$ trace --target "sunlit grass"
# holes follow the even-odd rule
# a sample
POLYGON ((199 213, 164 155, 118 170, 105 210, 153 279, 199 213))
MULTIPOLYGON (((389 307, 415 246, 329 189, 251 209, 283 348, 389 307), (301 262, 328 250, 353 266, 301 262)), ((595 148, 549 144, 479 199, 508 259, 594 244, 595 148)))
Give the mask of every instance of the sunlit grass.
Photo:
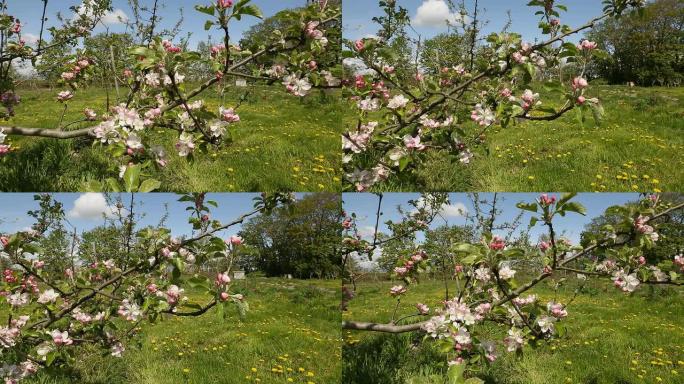
MULTIPOLYGON (((475 159, 469 166, 448 162, 442 153, 432 153, 428 162, 418 173, 423 186, 401 184, 395 181, 380 187, 387 190, 490 191, 520 192, 557 190, 570 191, 673 191, 684 183, 684 174, 680 171, 684 163, 684 88, 631 88, 619 86, 597 86, 592 89, 593 95, 598 95, 604 104, 607 115, 601 126, 596 126, 589 115, 583 127, 577 120, 575 113, 571 112, 559 120, 550 122, 524 122, 504 128, 498 128, 487 132, 487 150, 477 150, 475 159)), ((543 97, 545 105, 558 105, 554 98, 543 97)))
MULTIPOLYGON (((286 94, 280 87, 255 87, 238 111, 242 119, 232 132, 234 142, 208 155, 198 155, 193 163, 174 155, 166 169, 151 176, 162 181, 162 190, 180 192, 204 190, 221 191, 265 191, 284 190, 307 191, 340 191, 340 163, 339 136, 344 126, 344 113, 349 110, 342 107, 337 93, 324 98, 315 92, 303 100, 286 94)), ((53 191, 82 190, 89 181, 115 177, 117 163, 100 146, 92 147, 87 140, 58 141, 47 139, 23 138, 10 138, 16 150, 0 162, 3 171, 0 177, 0 189, 16 191, 53 191)), ((27 127, 53 128, 59 124, 63 107, 54 100, 56 90, 21 90, 22 102, 16 109, 16 117, 8 124, 27 127)), ((64 122, 81 119, 83 109, 89 107, 101 111, 106 110, 106 95, 103 89, 89 89, 79 92, 69 105, 64 122)), ((223 101, 216 92, 209 92, 205 99, 210 108, 217 109, 220 104, 230 106, 236 103, 243 89, 230 90, 223 101)), ((173 153, 174 134, 170 132, 159 131, 154 133, 169 152, 173 153)), ((110 94, 110 105, 115 103, 114 96, 110 94)))
MULTIPOLYGON (((684 370, 684 295, 681 291, 643 288, 632 296, 625 295, 607 284, 590 282, 588 293, 580 295, 568 309, 569 317, 564 321, 569 330, 566 337, 544 344, 536 350, 526 347, 522 359, 499 348, 499 359, 479 375, 489 383, 510 384, 581 383, 625 384, 650 383, 681 383, 684 370)), ((365 332, 345 331, 344 363, 343 382, 351 384, 375 383, 363 377, 374 377, 387 384, 403 384, 407 377, 444 372, 446 364, 445 358, 436 351, 429 342, 423 343, 421 334, 379 335, 365 332)), ((349 312, 342 316, 346 320, 389 322, 394 304, 388 293, 393 282, 387 282, 363 283, 359 286, 357 297, 351 301, 349 312)), ((425 281, 411 289, 403 298, 399 313, 406 314, 415 312, 415 302, 423 302, 436 309, 444 299, 443 282, 425 281)), ((494 326, 483 329, 482 338, 503 339, 506 328, 494 326)), ((549 287, 541 286, 534 289, 543 303, 556 296, 549 287)), ((574 284, 559 291, 558 300, 566 302, 573 293, 574 284)))
MULTIPOLYGON (((98 350, 80 350, 74 371, 49 374, 43 373, 28 382, 57 384, 76 383, 90 384, 99 383, 132 383, 149 384, 210 383, 228 384, 239 383, 308 383, 323 384, 340 382, 341 360, 340 315, 338 305, 339 281, 306 281, 275 279, 250 280, 239 283, 235 290, 244 293, 251 309, 244 320, 240 321, 235 311, 225 322, 213 309, 201 318, 170 318, 159 324, 145 326, 138 341, 129 346, 122 360, 110 356, 102 357, 98 350)), ((191 292, 189 301, 206 302, 206 297, 191 292)))

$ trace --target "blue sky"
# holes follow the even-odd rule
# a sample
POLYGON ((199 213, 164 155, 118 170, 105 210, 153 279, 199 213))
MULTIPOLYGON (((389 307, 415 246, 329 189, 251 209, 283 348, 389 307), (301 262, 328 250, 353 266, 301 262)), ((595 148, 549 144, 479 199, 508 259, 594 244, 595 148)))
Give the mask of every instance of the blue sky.
MULTIPOLYGON (((593 217, 599 216, 608 207, 634 201, 639 199, 639 194, 627 193, 620 194, 616 193, 584 193, 576 196, 573 200, 583 204, 587 209, 587 216, 571 213, 563 217, 559 217, 554 223, 555 229, 575 243, 579 241, 580 236, 585 224, 589 223, 593 217)), ((375 223, 375 213, 377 209, 378 197, 373 194, 355 194, 349 193, 343 195, 344 207, 348 214, 356 213, 359 220, 359 228, 364 232, 370 232, 375 223)), ((400 217, 396 210, 397 204, 408 208, 407 200, 418 199, 421 194, 413 193, 389 193, 383 195, 382 210, 383 214, 380 225, 380 231, 386 231, 387 227, 382 223, 388 220, 398 221, 400 217)), ((511 221, 521 212, 515 205, 519 202, 532 202, 540 195, 536 193, 504 193, 499 195, 499 203, 503 199, 503 203, 497 204, 503 211, 497 223, 511 221)), ((468 195, 461 193, 451 193, 450 198, 451 206, 463 205, 468 212, 475 213, 468 195)), ((454 215, 436 219, 432 224, 432 228, 445 224, 452 225, 462 225, 466 223, 464 217, 458 217, 454 215)), ((532 240, 537 240, 539 236, 545 232, 541 225, 537 225, 531 232, 532 240)), ((527 226, 532 213, 526 213, 522 218, 523 227, 527 226)), ((492 200, 493 194, 485 193, 480 195, 480 199, 492 200)), ((423 240, 419 235, 418 240, 423 240)), ((558 196, 561 194, 552 194, 558 196)))
MULTIPOLYGON (((164 7, 160 13, 163 20, 160 26, 169 28, 176 23, 180 15, 179 8, 183 8, 184 20, 181 36, 191 31, 193 35, 190 42, 192 48, 200 41, 205 41, 210 32, 214 34, 214 42, 220 35, 218 31, 205 32, 203 26, 209 16, 194 10, 194 4, 208 5, 211 0, 163 0, 164 7)), ((31 37, 39 36, 40 26, 40 14, 42 10, 42 0, 8 0, 9 13, 19 18, 24 25, 24 38, 31 43, 31 37)), ((271 16, 284 9, 298 7, 306 4, 306 0, 252 0, 252 3, 260 7, 265 17, 271 16)), ((56 12, 61 12, 65 18, 73 16, 73 12, 69 10, 70 6, 81 4, 81 0, 50 0, 46 16, 48 19, 47 26, 57 25, 56 12)), ((253 17, 246 17, 239 21, 232 21, 231 33, 233 41, 237 41, 245 30, 261 20, 253 17)), ((113 0, 113 7, 117 14, 124 14, 133 17, 127 0, 113 0)), ((117 22, 117 17, 110 17, 110 32, 124 32, 124 26, 117 22)), ((154 0, 140 0, 141 5, 152 5, 154 0)), ((105 27, 99 26, 94 32, 105 32, 105 27)))
MULTIPOLYGON (((164 205, 168 203, 168 214, 167 227, 172 229, 173 236, 187 235, 191 233, 192 228, 187 222, 188 215, 185 210, 187 202, 178 202, 179 195, 163 193, 137 194, 135 200, 143 205, 138 207, 136 212, 141 212, 145 214, 140 223, 140 227, 147 225, 156 225, 165 213, 164 205)), ((83 198, 87 194, 71 193, 58 193, 53 195, 56 200, 62 202, 69 221, 79 232, 91 229, 103 223, 102 216, 96 213, 106 208, 104 201, 94 194, 89 194, 89 198, 83 198), (81 198, 77 208, 75 202, 81 198)), ((1 193, 0 198, 0 233, 13 233, 26 228, 33 224, 32 218, 26 215, 26 211, 38 209, 38 205, 33 199, 33 193, 1 193)), ((206 199, 218 201, 218 208, 212 208, 212 217, 226 223, 231 221, 243 214, 252 211, 254 202, 251 200, 259 194, 251 193, 231 193, 229 194, 208 194, 206 199)), ((221 234, 226 237, 237 233, 241 228, 237 224, 221 234)), ((128 194, 122 195, 124 202, 128 201, 128 194)), ((297 194, 297 198, 301 198, 302 194, 297 194)), ((112 197, 118 196, 114 193, 112 197)))
MULTIPOLYGON (((535 10, 526 6, 529 0, 479 0, 480 6, 484 11, 483 20, 488 20, 489 24, 484 29, 483 34, 500 31, 507 21, 507 10, 511 12, 512 25, 510 30, 521 33, 526 41, 533 41, 541 36, 538 27, 539 17, 534 15, 535 10)), ((371 23, 372 17, 382 15, 382 11, 377 5, 377 0, 343 0, 344 36, 349 39, 355 39, 376 33, 378 29, 376 24, 371 23)), ((445 13, 437 12, 444 7, 437 3, 444 3, 444 0, 397 0, 397 3, 407 9, 416 29, 424 38, 428 38, 447 30, 445 25, 440 26, 433 23, 427 24, 432 20, 442 21, 447 18, 445 13), (424 6, 421 12, 421 17, 417 18, 419 6, 424 6)), ((560 0, 559 4, 567 5, 569 12, 561 14, 561 21, 572 26, 579 26, 602 13, 601 0, 560 0)), ((466 5, 472 9, 474 0, 466 0, 466 5)), ((579 40, 581 34, 574 39, 579 40)), ((453 2, 459 4, 460 0, 453 2)))

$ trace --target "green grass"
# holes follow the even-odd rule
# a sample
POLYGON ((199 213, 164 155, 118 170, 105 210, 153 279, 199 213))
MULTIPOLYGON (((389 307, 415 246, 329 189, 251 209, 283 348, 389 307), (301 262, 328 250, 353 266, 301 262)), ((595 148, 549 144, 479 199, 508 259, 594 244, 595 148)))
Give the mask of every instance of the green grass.
MULTIPOLYGON (((564 321, 569 330, 567 336, 549 343, 544 343, 536 351, 526 346, 522 358, 507 353, 499 345, 499 359, 478 375, 488 383, 507 384, 531 384, 564 383, 601 384, 684 383, 684 292, 659 288, 651 289, 644 287, 632 296, 622 294, 608 284, 593 282, 588 285, 587 293, 579 296, 568 309, 569 317, 564 321)), ((343 383, 352 384, 374 383, 393 384, 404 384, 407 378, 445 372, 445 357, 437 352, 429 341, 422 342, 422 334, 383 335, 354 331, 345 331, 343 335, 346 342, 343 351, 343 383)), ((392 282, 363 282, 343 319, 388 322, 395 303, 388 295, 392 282)), ((423 302, 436 309, 444 298, 442 282, 426 281, 411 289, 402 300, 399 314, 413 314, 415 302, 423 302)), ((487 326, 479 330, 481 337, 502 340, 508 328, 501 326, 487 326)), ((534 289, 544 303, 554 297, 552 290, 544 285, 534 289)), ((558 300, 567 301, 572 294, 572 285, 559 291, 558 300)))
MULTIPOLYGON (((394 180, 379 188, 390 191, 413 191, 417 190, 442 191, 484 191, 521 192, 558 190, 575 191, 674 191, 684 184, 684 174, 680 171, 684 163, 684 88, 631 88, 620 86, 597 86, 592 89, 592 96, 599 96, 605 106, 606 116, 602 126, 596 126, 590 115, 583 126, 578 123, 575 112, 571 112, 557 121, 547 122, 526 122, 489 131, 487 139, 489 151, 479 150, 470 166, 445 161, 445 154, 437 152, 430 155, 426 165, 417 173, 422 187, 394 180)), ((541 95, 546 105, 554 105, 554 99, 541 95)))
MULTIPOLYGON (((171 161, 165 170, 151 176, 162 181, 162 190, 176 192, 201 191, 266 191, 285 190, 308 191, 340 191, 340 134, 343 129, 346 109, 335 94, 325 97, 315 93, 304 99, 289 96, 278 86, 268 87, 256 87, 239 110, 241 120, 232 133, 234 142, 209 155, 198 155, 192 163, 174 155, 173 145, 176 135, 170 132, 160 132, 157 137, 170 153, 171 161)), ((118 165, 101 146, 92 147, 88 139, 62 140, 12 137, 11 141, 17 150, 0 161, 0 191, 65 191, 82 190, 89 181, 116 177, 118 165)), ((56 90, 21 90, 22 102, 16 109, 16 118, 0 124, 53 129, 60 121, 63 106, 55 101, 56 90)), ((106 108, 106 94, 103 89, 91 88, 79 92, 70 103, 64 122, 81 119, 83 109, 87 106, 103 112, 106 108)), ((242 89, 228 91, 223 103, 217 93, 209 91, 205 98, 211 109, 217 109, 221 103, 227 106, 236 104, 242 89)))
MULTIPOLYGON (((80 349, 74 370, 60 374, 43 372, 26 383, 65 384, 69 383, 98 384, 138 383, 144 384, 215 383, 223 384, 246 383, 290 383, 309 383, 323 384, 340 382, 341 372, 339 293, 339 281, 306 281, 258 278, 242 282, 234 289, 244 293, 251 307, 244 321, 239 321, 236 312, 226 321, 219 319, 214 309, 200 318, 171 318, 157 325, 145 325, 138 340, 140 345, 130 345, 122 358, 102 357, 99 351, 80 349)), ((190 301, 204 302, 207 298, 190 293, 190 301)))

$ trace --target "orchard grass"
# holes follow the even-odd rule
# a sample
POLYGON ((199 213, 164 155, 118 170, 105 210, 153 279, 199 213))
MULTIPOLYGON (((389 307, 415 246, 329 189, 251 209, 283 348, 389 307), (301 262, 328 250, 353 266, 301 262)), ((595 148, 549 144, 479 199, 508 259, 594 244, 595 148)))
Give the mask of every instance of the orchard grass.
MULTIPOLYGON (((632 296, 624 294, 604 281, 590 281, 582 294, 568 307, 569 316, 563 321, 569 330, 564 338, 542 344, 535 351, 527 345, 521 358, 507 352, 499 345, 497 350, 499 358, 479 375, 486 383, 507 384, 536 384, 559 383, 597 384, 684 383, 684 293, 680 290, 656 287, 641 287, 632 296)), ((393 335, 344 330, 345 346, 343 350, 343 384, 381 383, 386 384, 404 384, 408 378, 444 373, 446 369, 445 359, 429 341, 421 343, 424 334, 412 333, 393 335), (368 380, 369 376, 379 381, 368 380)), ((388 293, 393 281, 359 283, 357 297, 351 301, 349 309, 342 317, 346 320, 389 322, 395 302, 388 293)), ((398 313, 403 314, 415 313, 415 304, 422 301, 432 309, 438 308, 444 298, 443 281, 428 280, 412 286, 404 296, 398 313)), ((498 340, 502 340, 508 328, 488 325, 482 331, 498 340)), ((554 293, 548 286, 540 285, 533 289, 544 303, 554 298, 554 293)), ((566 303, 573 294, 575 280, 570 276, 572 283, 559 291, 558 300, 566 303)), ((449 288, 454 289, 456 284, 452 281, 449 288)))
MULTIPOLYGON (((212 110, 218 110, 218 105, 233 106, 247 89, 252 90, 238 111, 242 121, 231 130, 233 142, 210 154, 197 154, 192 162, 179 157, 173 147, 178 135, 168 130, 158 131, 169 154, 170 162, 165 170, 148 175, 161 181, 161 191, 182 192, 207 190, 220 191, 340 191, 340 135, 345 125, 339 94, 331 92, 328 96, 316 90, 303 99, 288 95, 280 85, 229 89, 223 103, 215 91, 205 93, 205 100, 212 110)), ((12 137, 10 141, 17 150, 0 161, 0 191, 69 191, 86 189, 90 182, 117 176, 117 164, 102 146, 93 147, 89 139, 59 141, 52 139, 12 137)), ((58 124, 63 108, 55 99, 58 89, 21 89, 22 101, 16 109, 16 117, 2 124, 28 127, 53 128, 58 124)), ((64 121, 69 122, 83 118, 83 110, 87 107, 95 108, 99 112, 106 110, 107 100, 105 89, 90 88, 78 91, 70 103, 64 121)), ((116 104, 114 91, 109 90, 110 105, 116 104)), ((69 127, 75 129, 88 126, 77 124, 69 127)))
MULTIPOLYGON (((672 191, 684 184, 684 175, 681 171, 684 162, 684 88, 668 88, 660 87, 646 88, 619 86, 592 85, 590 95, 600 97, 607 113, 601 126, 596 126, 591 115, 587 116, 584 125, 580 124, 574 110, 555 121, 527 121, 505 128, 497 127, 487 133, 488 152, 479 148, 470 165, 464 166, 457 162, 445 161, 445 154, 436 152, 429 155, 430 159, 418 172, 419 181, 424 185, 420 190, 437 191, 481 191, 520 192, 557 190, 568 191, 672 191)), ((416 191, 416 185, 394 179, 376 189, 390 191, 416 191)), ((541 91, 542 99, 545 105, 559 105, 555 98, 541 91)))
MULTIPOLYGON (((171 318, 155 325, 144 325, 138 343, 130 342, 122 358, 103 356, 100 349, 81 348, 73 369, 48 372, 42 369, 35 377, 27 379, 25 383, 64 384, 70 383, 93 384, 98 383, 117 384, 122 383, 158 384, 213 383, 221 384, 246 383, 312 383, 321 384, 341 382, 341 352, 339 298, 339 280, 291 280, 267 278, 249 278, 234 285, 232 291, 244 293, 251 309, 241 322, 236 311, 230 312, 227 320, 218 317, 216 310, 212 309, 202 317, 188 318, 171 318)), ((191 302, 205 302, 208 298, 198 292, 190 292, 188 296, 191 302)))

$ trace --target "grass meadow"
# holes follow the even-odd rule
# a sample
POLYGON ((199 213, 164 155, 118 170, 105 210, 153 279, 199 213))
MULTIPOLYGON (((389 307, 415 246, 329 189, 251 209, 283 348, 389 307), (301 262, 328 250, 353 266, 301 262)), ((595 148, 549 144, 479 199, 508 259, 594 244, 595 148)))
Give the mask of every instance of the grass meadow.
MULTIPOLYGON (((673 289, 643 287, 631 296, 623 294, 606 283, 593 281, 587 284, 584 291, 568 308, 569 316, 564 320, 569 332, 564 338, 544 344, 535 351, 526 345, 523 356, 518 358, 499 347, 497 360, 478 375, 489 384, 557 384, 562 383, 599 384, 684 383, 684 292, 673 289)), ((343 384, 404 384, 409 377, 428 375, 446 371, 446 359, 436 351, 430 342, 421 343, 423 335, 415 333, 397 335, 377 334, 358 331, 344 331, 343 367, 343 384)), ((342 318, 363 321, 388 322, 395 303, 388 293, 393 283, 389 281, 361 283, 348 311, 342 318)), ((444 298, 443 282, 438 281, 424 281, 404 295, 398 314, 415 314, 415 302, 423 302, 436 309, 444 298)), ((502 341, 507 328, 491 325, 481 330, 482 338, 495 338, 502 341)), ((556 295, 549 287, 539 285, 533 289, 544 303, 556 295)), ((574 282, 558 291, 558 299, 565 303, 573 295, 574 282)))
MULTIPOLYGON (((174 192, 203 191, 271 191, 280 190, 303 191, 340 191, 340 134, 345 126, 343 113, 347 111, 336 94, 325 96, 315 92, 305 99, 287 95, 281 86, 255 86, 238 111, 242 120, 233 130, 233 142, 211 155, 198 155, 192 163, 177 156, 173 147, 178 135, 168 131, 159 131, 161 142, 169 152, 170 161, 166 169, 152 176, 162 182, 162 190, 174 192)), ((65 191, 84 190, 90 181, 116 177, 118 165, 101 146, 92 147, 88 139, 63 140, 12 137, 11 142, 17 150, 0 161, 0 189, 6 191, 65 191)), ((3 124, 27 127, 52 128, 58 125, 64 107, 55 100, 57 90, 39 89, 19 91, 23 99, 16 109, 16 117, 3 124)), ((82 119, 84 108, 90 107, 100 111, 106 110, 107 100, 105 91, 100 88, 89 88, 78 92, 70 103, 64 121, 68 122, 82 119)), ((228 89, 223 100, 224 105, 235 105, 245 89, 228 89)), ((209 107, 217 110, 223 99, 215 92, 208 92, 205 99, 209 107)), ((73 125, 74 130, 83 126, 73 125)))
MULTIPOLYGON (((244 294, 251 308, 244 321, 240 321, 236 312, 226 321, 218 318, 215 308, 199 318, 170 318, 156 325, 148 325, 143 328, 137 343, 129 343, 123 358, 103 357, 99 351, 82 348, 73 371, 57 373, 44 371, 26 382, 33 384, 117 384, 122 383, 158 384, 215 383, 219 384, 250 383, 277 383, 324 384, 341 382, 341 343, 339 301, 339 281, 310 280, 306 281, 258 278, 249 278, 233 288, 244 294)), ((191 302, 204 303, 207 298, 191 292, 188 296, 191 302)))
MULTIPOLYGON (((498 191, 502 192, 559 191, 673 191, 684 185, 684 175, 681 171, 684 161, 684 88, 631 88, 624 86, 592 86, 592 96, 599 96, 607 113, 601 126, 596 126, 590 115, 582 126, 572 111, 557 121, 525 122, 489 131, 487 137, 488 151, 478 150, 472 163, 467 166, 443 160, 445 155, 435 151, 418 175, 426 191, 498 191)), ((389 191, 415 191, 417 187, 395 181, 380 187, 389 191)), ((545 104, 553 105, 553 98, 547 97, 541 92, 545 104)))

